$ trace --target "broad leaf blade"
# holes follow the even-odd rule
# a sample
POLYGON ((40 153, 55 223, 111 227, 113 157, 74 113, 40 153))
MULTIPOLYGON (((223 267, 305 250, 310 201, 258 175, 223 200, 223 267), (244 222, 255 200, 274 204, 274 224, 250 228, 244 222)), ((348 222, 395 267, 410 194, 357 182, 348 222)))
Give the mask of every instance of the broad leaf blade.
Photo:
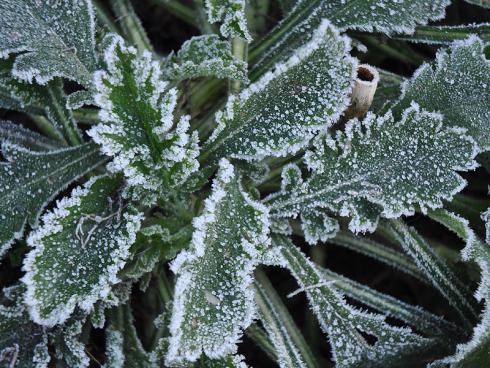
POLYGON ((350 44, 348 39, 339 35, 338 31, 327 22, 323 22, 315 32, 310 41, 295 51, 285 63, 276 65, 274 71, 269 72, 238 95, 230 97, 225 110, 217 113, 216 118, 218 125, 204 148, 204 157, 211 155, 215 160, 225 156, 256 161, 266 156, 283 156, 296 152, 307 144, 319 131, 324 130, 336 122, 348 104, 348 97, 354 77, 356 62, 349 56, 350 44))
POLYGON ((167 359, 168 364, 190 361, 194 361, 203 353, 212 358, 220 358, 236 352, 236 345, 243 331, 252 321, 255 313, 254 294, 251 287, 253 271, 269 242, 267 212, 266 208, 253 200, 242 190, 239 177, 232 166, 226 160, 222 160, 218 176, 214 183, 211 197, 206 200, 204 213, 194 221, 195 229, 189 250, 181 252, 172 264, 172 268, 178 277, 175 289, 175 298, 170 326, 171 336, 167 359))
POLYGON ((424 25, 430 20, 443 19, 445 7, 450 4, 450 0, 441 0, 425 1, 415 0, 393 1, 366 0, 360 1, 330 0, 326 1, 314 0, 300 0, 284 20, 277 25, 262 41, 256 49, 251 51, 251 57, 260 56, 255 63, 270 67, 282 58, 285 52, 304 43, 310 32, 317 27, 325 18, 342 30, 353 29, 371 32, 375 31, 387 34, 400 33, 412 33, 417 25, 424 25))
POLYGON ((231 47, 229 42, 221 40, 217 35, 212 34, 193 37, 184 43, 180 49, 175 55, 171 55, 164 70, 165 74, 169 80, 180 80, 210 76, 223 79, 227 78, 239 80, 247 81, 247 64, 243 61, 235 59, 231 52, 231 47))
MULTIPOLYGON (((26 222, 35 227, 40 214, 47 204, 61 191, 74 181, 103 162, 104 158, 98 151, 97 146, 91 143, 69 148, 60 148, 48 151, 37 148, 34 152, 15 143, 28 144, 30 149, 33 143, 27 143, 34 135, 28 133, 28 137, 18 138, 12 142, 6 139, 2 146, 2 152, 7 161, 0 163, 1 172, 0 177, 0 255, 4 254, 14 241, 21 238, 26 222)), ((42 139, 34 145, 40 146, 42 142, 46 143, 46 139, 42 139)))
POLYGON ((430 111, 438 111, 444 115, 444 125, 455 126, 467 129, 469 134, 476 140, 481 151, 490 150, 490 131, 488 127, 490 123, 490 61, 485 58, 484 44, 477 36, 473 36, 463 41, 457 41, 447 50, 440 50, 437 55, 437 61, 435 65, 425 64, 416 71, 413 77, 402 85, 402 96, 393 109, 398 115, 415 100, 421 107, 430 111))
POLYGON ((20 125, 5 121, 0 121, 0 142, 7 142, 34 152, 46 152, 62 148, 59 142, 55 141, 35 132, 25 128, 20 125))
POLYGON ((23 52, 16 59, 13 70, 13 75, 20 79, 30 82, 34 80, 40 84, 44 84, 55 77, 63 77, 76 81, 89 88, 92 81, 92 73, 96 68, 97 63, 95 51, 95 22, 91 1, 85 0, 40 1, 34 0, 5 0, 0 3, 0 56, 5 57, 11 54, 23 52))
POLYGON ((23 279, 27 287, 26 302, 29 306, 32 319, 41 325, 52 326, 65 321, 77 306, 86 311, 90 311, 96 301, 106 298, 113 285, 119 281, 117 274, 123 267, 130 256, 129 249, 134 240, 140 225, 141 215, 130 207, 124 207, 121 198, 121 180, 115 177, 104 176, 91 178, 83 188, 76 188, 69 198, 65 198, 58 202, 57 208, 44 216, 42 225, 28 237, 28 243, 33 249, 25 260, 24 267, 26 274, 23 279))
POLYGON ((350 227, 353 232, 372 231, 376 228, 378 214, 390 218, 414 213, 415 206, 420 206, 423 210, 442 206, 442 199, 450 199, 467 184, 456 172, 470 170, 475 168, 476 145, 473 139, 463 134, 460 128, 442 127, 442 116, 422 111, 414 105, 405 111, 401 120, 396 123, 390 113, 381 118, 369 114, 362 123, 354 119, 345 127, 345 132, 339 133, 335 139, 321 138, 314 151, 307 152, 306 160, 311 172, 310 177, 301 185, 293 189, 284 188, 279 192, 266 198, 265 202, 270 208, 272 217, 289 217, 313 208, 325 208, 343 216, 352 216, 350 227))
POLYGON ((115 159, 109 166, 111 172, 123 171, 133 196, 146 204, 154 203, 157 198, 168 196, 170 189, 177 189, 198 167, 196 157, 198 153, 197 132, 191 135, 187 133, 189 126, 189 116, 182 116, 175 129, 172 129, 177 101, 177 89, 168 89, 168 83, 162 80, 162 74, 159 64, 152 60, 152 56, 148 51, 139 56, 135 48, 126 46, 123 39, 112 33, 106 40, 108 45, 105 49, 104 56, 108 71, 98 71, 95 77, 97 93, 95 97, 96 103, 101 109, 99 115, 102 122, 89 131, 95 142, 101 145, 101 151, 115 159))
POLYGON ((490 9, 490 0, 465 0, 466 2, 483 7, 488 8, 490 9))
POLYGON ((45 328, 34 323, 30 320, 28 311, 24 305, 22 300, 24 289, 21 284, 3 290, 6 296, 6 303, 0 305, 0 365, 3 367, 30 368, 34 367, 39 368, 47 368, 50 361, 50 356, 48 352, 48 341, 47 332, 45 328))

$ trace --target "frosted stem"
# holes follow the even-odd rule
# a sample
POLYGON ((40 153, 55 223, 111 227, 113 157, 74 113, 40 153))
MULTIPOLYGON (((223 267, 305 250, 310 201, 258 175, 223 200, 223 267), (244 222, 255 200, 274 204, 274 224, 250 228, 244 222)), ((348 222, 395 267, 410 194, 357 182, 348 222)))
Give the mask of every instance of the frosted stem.
POLYGON ((344 115, 345 119, 349 120, 353 118, 361 118, 367 113, 372 103, 377 87, 379 80, 379 72, 373 67, 366 64, 360 64, 357 69, 357 75, 351 96, 351 103, 344 115))
MULTIPOLYGON (((235 37, 231 39, 232 45, 232 53, 236 60, 246 60, 247 46, 246 41, 238 37, 235 37)), ((240 91, 242 83, 238 80, 234 80, 230 82, 230 91, 233 93, 237 93, 240 91)))

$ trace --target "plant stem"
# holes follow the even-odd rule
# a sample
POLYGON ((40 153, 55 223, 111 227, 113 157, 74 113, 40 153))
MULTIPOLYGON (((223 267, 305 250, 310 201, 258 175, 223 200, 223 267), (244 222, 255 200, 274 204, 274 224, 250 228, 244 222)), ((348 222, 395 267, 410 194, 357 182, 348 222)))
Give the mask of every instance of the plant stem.
POLYGON ((200 28, 197 19, 196 15, 193 9, 189 7, 182 3, 182 1, 176 0, 153 0, 157 3, 162 6, 171 13, 182 20, 191 25, 197 28, 200 28))
MULTIPOLYGON (((247 58, 247 45, 246 41, 238 37, 234 37, 231 41, 232 47, 232 53, 235 59, 241 61, 245 61, 247 58)), ((242 85, 241 81, 237 80, 232 80, 230 83, 230 91, 235 94, 241 91, 240 90, 242 85)))
POLYGON ((93 2, 96 14, 96 17, 100 24, 105 26, 110 32, 119 33, 120 33, 120 31, 117 26, 112 19, 107 9, 97 0, 93 0, 93 2))
POLYGON ((139 51, 148 50, 154 52, 153 46, 151 44, 140 21, 135 12, 129 0, 111 0, 111 5, 113 10, 117 17, 117 20, 121 25, 123 32, 138 49, 139 51))
POLYGON ((73 115, 76 120, 82 122, 86 124, 95 124, 99 123, 100 119, 99 120, 98 114, 99 110, 95 109, 86 108, 82 108, 73 111, 73 115))

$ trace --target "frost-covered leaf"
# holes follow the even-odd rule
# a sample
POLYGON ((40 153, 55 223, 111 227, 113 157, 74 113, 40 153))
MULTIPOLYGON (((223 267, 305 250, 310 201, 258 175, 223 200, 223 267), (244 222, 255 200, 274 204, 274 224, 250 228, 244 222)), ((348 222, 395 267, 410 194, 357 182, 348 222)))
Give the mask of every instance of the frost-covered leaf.
POLYGON ((449 302, 459 313, 462 320, 466 322, 471 326, 472 321, 476 319, 477 315, 475 306, 472 302, 472 298, 469 290, 466 286, 451 269, 442 258, 437 255, 426 241, 414 228, 406 226, 401 220, 393 220, 385 223, 385 227, 404 250, 412 259, 425 276, 431 283, 449 302))
POLYGON ((356 63, 349 55, 350 43, 348 39, 340 35, 326 20, 314 33, 310 41, 296 50, 285 63, 276 65, 274 70, 267 73, 256 82, 252 84, 238 95, 229 97, 226 109, 217 113, 216 118, 218 125, 203 150, 205 154, 220 158, 225 156, 250 160, 257 160, 267 156, 283 156, 297 151, 308 144, 311 139, 321 130, 325 130, 337 120, 348 105, 348 96, 351 90, 351 84, 354 78, 356 63))
MULTIPOLYGON (((0 164, 0 256, 6 252, 15 240, 22 237, 26 222, 35 227, 42 210, 61 191, 69 184, 100 164, 104 161, 104 157, 99 153, 96 145, 91 143, 69 148, 58 148, 48 151, 46 145, 46 139, 42 138, 36 143, 28 143, 37 135, 34 133, 27 133, 22 138, 10 136, 3 141, 2 148, 2 153, 7 161, 0 164)), ((16 134, 21 135, 25 129, 19 128, 16 134)))
POLYGON ((16 58, 12 72, 14 76, 22 80, 30 82, 34 80, 40 84, 44 84, 55 77, 63 77, 76 81, 89 88, 92 83, 92 73, 97 67, 97 62, 95 50, 95 25, 92 5, 90 0, 5 0, 0 2, 0 57, 4 58, 10 54, 22 53, 16 58))
POLYGON ((490 41, 490 23, 482 23, 478 24, 463 25, 449 26, 419 26, 412 35, 396 35, 394 38, 407 41, 421 43, 444 45, 448 46, 455 41, 467 39, 471 35, 476 35, 485 42, 490 41))
POLYGON ((437 55, 437 61, 435 65, 425 64, 416 71, 413 77, 402 85, 402 96, 395 106, 394 111, 399 114, 415 100, 421 107, 430 111, 437 111, 444 114, 444 125, 466 128, 468 132, 477 142, 481 151, 490 149, 490 131, 488 127, 490 123, 490 61, 485 58, 484 44, 477 36, 472 36, 463 41, 457 41, 447 50, 440 50, 437 55))
POLYGON ((257 281, 256 283, 256 301, 258 305, 260 319, 273 345, 277 355, 277 362, 281 368, 299 368, 308 367, 300 350, 296 345, 285 324, 274 302, 269 295, 257 281))
POLYGON ((319 137, 315 150, 306 153, 306 162, 312 174, 301 185, 291 189, 284 188, 279 192, 265 199, 265 204, 269 206, 272 217, 290 217, 313 208, 324 208, 344 216, 352 217, 350 227, 353 232, 372 231, 376 228, 378 214, 390 218, 398 217, 403 214, 412 214, 418 205, 424 212, 426 208, 442 207, 442 199, 449 199, 464 187, 467 182, 455 172, 469 170, 475 168, 476 145, 473 139, 465 135, 463 130, 453 127, 443 127, 442 116, 421 110, 416 104, 405 111, 400 121, 395 121, 390 112, 380 117, 370 114, 361 122, 354 120, 350 121, 345 128, 345 132, 339 132, 335 139, 319 137))
POLYGON ((482 6, 480 7, 490 8, 490 0, 464 0, 467 2, 472 4, 482 6))
POLYGON ((325 278, 317 266, 286 238, 280 237, 275 240, 283 259, 280 265, 289 269, 300 285, 301 291, 305 292, 312 310, 319 322, 322 329, 328 336, 334 360, 337 367, 357 367, 394 366, 414 355, 424 354, 434 346, 435 341, 415 334, 408 328, 393 327, 386 323, 383 316, 362 311, 351 306, 346 303, 343 296, 325 278), (361 333, 376 337, 376 341, 370 344, 361 333))
POLYGON ((63 90, 63 84, 60 79, 56 79, 43 86, 21 82, 14 78, 10 73, 12 62, 11 60, 0 60, 0 107, 6 109, 45 116, 54 127, 58 137, 63 138, 63 133, 67 133, 65 125, 68 123, 76 133, 76 127, 73 118, 72 112, 64 106, 67 98, 63 90))
POLYGON ((62 148, 59 142, 55 141, 35 132, 25 128, 23 126, 6 121, 0 121, 0 141, 3 143, 9 143, 34 152, 45 152, 62 148))
POLYGON ((69 320, 63 325, 57 328, 52 334, 53 343, 56 348, 56 356, 59 365, 61 361, 67 367, 85 368, 89 367, 90 359, 85 350, 85 344, 81 340, 82 329, 86 320, 86 315, 81 314, 69 320))
POLYGON ((145 221, 146 227, 142 228, 138 233, 134 245, 131 247, 132 259, 125 268, 123 272, 125 277, 137 280, 145 274, 152 271, 158 262, 171 260, 176 256, 178 252, 188 246, 192 232, 192 227, 190 223, 179 218, 174 217, 146 218, 145 221))
POLYGON ((41 326, 37 325, 30 320, 28 312, 22 301, 24 290, 23 285, 16 285, 4 290, 5 299, 0 306, 0 366, 7 368, 13 367, 18 368, 47 368, 50 358, 48 351, 48 338, 45 329, 41 326))
POLYGON ((103 176, 91 178, 83 187, 76 188, 70 196, 59 201, 55 209, 43 216, 43 224, 28 237, 28 244, 34 248, 27 257, 24 263, 25 274, 23 281, 27 285, 26 302, 29 306, 31 316, 37 323, 49 326, 64 322, 78 305, 83 311, 90 311, 97 300, 106 298, 113 285, 120 281, 116 275, 124 266, 130 255, 129 248, 134 241, 141 222, 141 215, 130 206, 126 207, 121 200, 121 179, 115 177, 103 176))
POLYGON ((247 27, 245 11, 246 1, 244 0, 205 0, 205 4, 209 22, 212 23, 221 22, 220 31, 223 36, 228 37, 239 37, 249 42, 252 40, 251 36, 247 27))
POLYGON ((449 365, 452 368, 478 368, 487 365, 490 349, 490 252, 489 243, 485 244, 477 238, 466 219, 442 209, 438 209, 429 213, 432 218, 442 224, 455 233, 467 244, 461 253, 464 261, 474 261, 479 265, 481 272, 481 281, 475 295, 478 301, 484 301, 484 308, 481 313, 479 323, 474 327, 472 336, 470 340, 457 346, 455 354, 435 362, 430 365, 431 368, 444 368, 449 365))
POLYGON ((203 353, 212 358, 220 358, 236 352, 236 344, 240 338, 243 330, 252 322, 255 314, 254 293, 251 287, 253 271, 269 243, 268 232, 268 212, 264 206, 252 200, 241 188, 240 178, 227 160, 223 159, 220 163, 220 169, 214 182, 211 197, 206 200, 203 214, 194 220, 195 229, 189 250, 182 251, 172 264, 172 269, 178 276, 175 288, 175 296, 170 326, 171 336, 167 359, 168 364, 196 360, 203 353))
POLYGON ((287 52, 304 43, 310 32, 314 29, 326 18, 341 30, 353 29, 365 31, 375 31, 390 35, 394 33, 413 33, 417 25, 424 25, 430 20, 443 19, 446 6, 450 5, 450 0, 434 0, 430 1, 412 0, 402 0, 398 1, 386 0, 327 0, 323 1, 313 0, 300 0, 284 20, 279 23, 262 41, 259 49, 250 51, 252 56, 261 54, 255 63, 271 66, 287 52))
POLYGON ((180 80, 210 76, 224 79, 226 78, 247 81, 247 63, 234 58, 231 51, 231 46, 229 42, 221 40, 218 35, 211 34, 194 37, 184 43, 179 51, 175 54, 171 55, 164 70, 165 76, 170 80, 180 80))
POLYGON ((337 220, 329 216, 322 211, 313 208, 305 210, 301 214, 301 226, 304 233, 305 239, 310 245, 314 245, 320 242, 324 242, 331 238, 335 237, 335 236, 339 230, 339 224, 337 220))
POLYGON ((225 358, 217 359, 210 359, 206 357, 202 357, 198 362, 193 365, 193 368, 246 368, 248 367, 244 361, 244 357, 240 355, 232 355, 225 358))
POLYGON ((109 326, 106 331, 106 360, 105 368, 150 368, 150 363, 149 355, 145 350, 142 345, 135 328, 130 306, 126 305, 118 308, 111 312, 111 316, 109 326))
POLYGON ((394 101, 399 98, 400 86, 403 82, 405 78, 393 73, 380 69, 378 69, 380 79, 371 105, 370 110, 375 113, 379 113, 385 105, 389 105, 391 101, 394 101))
POLYGON ((107 46, 104 52, 104 59, 107 65, 107 71, 98 71, 95 76, 97 93, 94 100, 101 109, 99 116, 102 122, 89 131, 95 142, 100 144, 102 152, 115 158, 109 166, 111 172, 123 171, 133 196, 146 204, 151 204, 159 197, 164 197, 170 190, 178 187, 199 167, 196 158, 198 154, 197 132, 191 135, 187 133, 189 126, 189 116, 182 116, 173 130, 174 112, 177 102, 177 89, 168 89, 168 83, 162 80, 162 73, 158 62, 152 60, 152 55, 147 51, 138 56, 136 49, 126 45, 121 37, 111 33, 106 40, 107 46))

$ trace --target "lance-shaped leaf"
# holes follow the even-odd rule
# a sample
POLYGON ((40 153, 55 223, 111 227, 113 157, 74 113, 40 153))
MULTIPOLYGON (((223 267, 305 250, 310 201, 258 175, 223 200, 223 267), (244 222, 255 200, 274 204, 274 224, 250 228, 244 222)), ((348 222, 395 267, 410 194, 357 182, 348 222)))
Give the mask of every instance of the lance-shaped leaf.
POLYGON ((23 126, 6 121, 0 121, 0 141, 4 143, 8 142, 9 143, 34 152, 45 152, 62 148, 58 142, 48 138, 38 133, 25 128, 23 126))
POLYGON ((462 40, 466 39, 471 35, 476 35, 481 39, 486 42, 490 41, 490 23, 481 23, 477 24, 462 25, 450 26, 419 26, 412 35, 397 35, 392 38, 394 38, 411 42, 423 43, 449 46, 452 43, 457 40, 462 40))
POLYGON ((438 289, 441 293, 459 313, 463 321, 467 322, 468 327, 472 325, 472 321, 476 320, 477 315, 474 301, 467 287, 448 266, 432 249, 424 238, 418 234, 416 230, 405 225, 403 221, 399 220, 393 220, 382 224, 387 231, 412 259, 421 271, 434 287, 438 289))
POLYGON ((91 76, 96 67, 97 61, 95 51, 95 27, 94 16, 91 1, 86 0, 39 1, 35 0, 5 0, 0 3, 0 56, 4 58, 12 53, 23 53, 16 58, 13 70, 13 75, 20 79, 31 82, 35 79, 38 84, 43 84, 55 77, 64 77, 78 82, 87 87, 91 85, 91 76))
POLYGON ((112 311, 108 328, 106 331, 106 368, 122 368, 137 367, 146 368, 150 367, 149 354, 145 351, 137 334, 129 304, 118 308, 112 311))
POLYGON ((210 34, 208 35, 196 36, 185 42, 176 54, 171 55, 164 70, 165 75, 168 79, 179 80, 210 76, 224 79, 225 78, 247 81, 247 64, 243 61, 234 58, 231 51, 231 46, 229 42, 221 40, 218 35, 210 34))
POLYGON ((12 60, 0 60, 0 107, 17 111, 41 115, 47 118, 55 129, 56 137, 63 139, 63 133, 70 139, 70 132, 78 136, 74 138, 80 140, 74 121, 72 112, 66 108, 67 97, 63 90, 63 84, 61 79, 57 79, 49 82, 43 86, 23 82, 19 81, 12 76, 10 72, 12 64, 12 60))
POLYGON ((247 27, 245 11, 246 1, 244 0, 205 0, 205 4, 209 22, 211 23, 222 22, 220 29, 221 34, 226 37, 239 37, 249 42, 252 40, 251 36, 247 27))
POLYGON ((152 56, 147 50, 139 56, 135 48, 126 46, 123 39, 112 33, 106 40, 108 45, 105 50, 104 57, 108 71, 98 71, 95 76, 97 94, 94 99, 101 110, 99 114, 102 123, 92 128, 89 133, 105 154, 115 157, 109 167, 112 172, 123 171, 134 196, 147 204, 151 204, 159 197, 165 196, 171 188, 176 188, 186 180, 188 176, 199 167, 196 158, 198 154, 197 135, 196 131, 191 137, 187 132, 189 125, 189 116, 183 116, 178 122, 176 128, 172 129, 174 122, 173 114, 177 103, 177 89, 167 90, 168 84, 162 80, 162 73, 158 62, 152 60, 152 56))
POLYGON ((490 123, 490 61, 485 58, 484 44, 477 36, 472 36, 464 41, 457 41, 447 50, 440 50, 437 55, 437 61, 436 65, 425 64, 416 71, 413 77, 402 85, 402 96, 394 108, 395 113, 399 114, 402 110, 410 105, 412 101, 416 101, 421 107, 430 111, 438 111, 444 115, 444 125, 467 128, 468 132, 477 142, 482 151, 490 149, 490 131, 488 127, 490 123))
POLYGON ((318 26, 324 18, 328 19, 336 26, 342 30, 353 29, 371 32, 375 31, 387 34, 400 33, 412 33, 417 25, 424 25, 430 20, 443 19, 445 8, 450 4, 450 0, 440 0, 426 1, 414 0, 392 1, 367 0, 359 1, 333 0, 324 1, 314 0, 300 0, 284 20, 277 25, 261 42, 257 48, 251 51, 251 58, 257 57, 256 63, 270 67, 293 48, 304 43, 310 32, 318 26))
POLYGON ((0 306, 0 367, 33 368, 47 368, 50 360, 50 356, 48 352, 48 339, 46 329, 34 323, 30 320, 28 312, 22 301, 22 297, 25 289, 22 285, 16 285, 3 290, 5 297, 0 306))
MULTIPOLYGON (((291 328, 288 324, 289 320, 285 321, 280 311, 274 301, 260 283, 255 282, 256 300, 258 307, 260 319, 268 335, 277 355, 277 362, 281 368, 297 368, 308 367, 300 349, 296 344, 290 330, 291 328)), ((294 324, 292 329, 298 329, 294 324)))
POLYGON ((490 0, 464 0, 467 2, 472 4, 482 6, 480 7, 490 8, 490 0))
POLYGON ((251 324, 255 314, 254 293, 251 285, 253 272, 269 242, 268 233, 268 212, 264 206, 252 200, 241 188, 240 178, 227 160, 222 159, 217 178, 214 182, 211 197, 206 200, 203 214, 194 221, 195 229, 189 250, 181 252, 172 264, 172 269, 178 276, 175 288, 175 296, 170 327, 171 335, 167 358, 169 364, 197 360, 202 353, 213 359, 236 353, 236 344, 240 338, 243 330, 251 324))
POLYGON ((384 320, 384 316, 373 314, 356 309, 345 302, 344 298, 325 278, 317 266, 286 238, 279 237, 274 240, 280 248, 279 252, 283 258, 281 266, 288 268, 296 279, 302 291, 306 293, 311 309, 316 316, 322 329, 328 336, 334 360, 338 367, 367 367, 375 365, 394 366, 402 362, 407 363, 410 356, 424 354, 433 346, 434 340, 422 337, 413 333, 410 329, 390 326, 384 320), (367 342, 362 333, 377 337, 376 341, 372 343, 367 342))
POLYGON ((477 150, 474 140, 465 134, 464 129, 442 126, 442 115, 421 111, 416 104, 405 111, 400 121, 395 121, 390 113, 380 117, 370 114, 361 122, 353 120, 348 123, 344 132, 338 132, 336 139, 320 137, 315 151, 306 152, 306 162, 311 171, 310 177, 294 189, 289 189, 286 185, 281 191, 266 198, 265 203, 270 207, 272 216, 277 217, 293 216, 312 208, 326 208, 343 216, 349 216, 353 218, 349 226, 353 232, 369 230, 373 232, 377 222, 376 215, 380 214, 385 217, 394 218, 404 214, 413 214, 416 205, 424 211, 428 208, 442 207, 441 199, 449 199, 466 185, 466 181, 458 175, 456 171, 466 171, 476 167, 475 157, 477 150))
POLYGON ((204 148, 205 156, 210 154, 217 159, 225 156, 250 160, 257 160, 267 156, 283 156, 297 151, 308 144, 312 137, 321 130, 325 130, 335 122, 348 105, 348 97, 354 77, 356 62, 349 56, 350 44, 348 39, 340 36, 336 29, 325 20, 315 31, 310 41, 296 50, 285 63, 276 65, 274 70, 267 73, 260 79, 241 92, 238 96, 229 97, 226 109, 215 114, 218 125, 204 148))
POLYGON ((97 146, 93 143, 67 148, 59 148, 47 151, 43 147, 47 141, 43 138, 37 144, 37 148, 29 142, 35 134, 29 134, 12 142, 8 139, 2 143, 2 153, 7 162, 0 162, 0 257, 4 254, 15 240, 22 237, 26 222, 35 227, 42 211, 49 202, 53 200, 56 195, 74 181, 103 162, 104 158, 98 151, 97 146), (30 144, 28 148, 15 144, 30 144))
POLYGON ((467 220, 457 215, 442 209, 429 212, 430 217, 443 225, 458 235, 467 244, 461 253, 464 261, 474 261, 479 265, 481 272, 481 281, 475 295, 476 299, 484 302, 484 308, 481 314, 479 323, 474 327, 472 336, 470 340, 457 346, 455 354, 435 362, 430 365, 431 368, 444 368, 449 365, 452 368, 482 367, 488 363, 488 353, 490 349, 490 251, 489 244, 484 243, 476 237, 474 231, 470 228, 467 220))
POLYGON ((25 275, 23 281, 27 285, 26 302, 29 306, 31 316, 37 323, 49 326, 64 322, 78 305, 83 311, 90 311, 97 300, 106 298, 113 285, 120 281, 116 275, 123 267, 130 256, 129 249, 135 238, 140 225, 141 215, 130 207, 125 207, 121 201, 121 179, 116 177, 103 176, 90 179, 83 187, 76 188, 70 196, 59 201, 56 209, 44 215, 42 225, 28 237, 28 245, 34 248, 27 257, 24 264, 25 275))

